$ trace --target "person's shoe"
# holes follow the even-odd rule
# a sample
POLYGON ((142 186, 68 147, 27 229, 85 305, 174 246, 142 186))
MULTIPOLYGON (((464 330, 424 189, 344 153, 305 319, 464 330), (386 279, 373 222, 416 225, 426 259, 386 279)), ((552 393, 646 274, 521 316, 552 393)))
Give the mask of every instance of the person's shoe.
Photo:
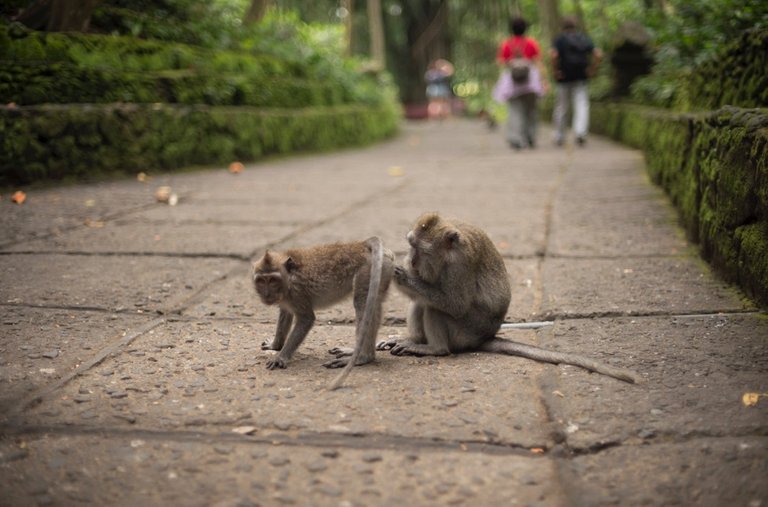
POLYGON ((576 138, 576 142, 578 146, 583 147, 586 143, 586 138, 583 136, 579 136, 576 138))

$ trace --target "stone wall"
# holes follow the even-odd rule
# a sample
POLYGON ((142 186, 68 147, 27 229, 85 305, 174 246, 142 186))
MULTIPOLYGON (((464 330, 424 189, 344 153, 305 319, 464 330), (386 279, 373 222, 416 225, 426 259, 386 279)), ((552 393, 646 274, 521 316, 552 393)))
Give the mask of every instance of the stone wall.
POLYGON ((654 182, 663 187, 679 211, 682 222, 690 238, 701 245, 702 255, 727 279, 737 284, 761 305, 768 306, 768 110, 725 107, 713 112, 686 114, 625 104, 595 103, 592 107, 592 131, 615 139, 644 151, 648 170, 654 182))

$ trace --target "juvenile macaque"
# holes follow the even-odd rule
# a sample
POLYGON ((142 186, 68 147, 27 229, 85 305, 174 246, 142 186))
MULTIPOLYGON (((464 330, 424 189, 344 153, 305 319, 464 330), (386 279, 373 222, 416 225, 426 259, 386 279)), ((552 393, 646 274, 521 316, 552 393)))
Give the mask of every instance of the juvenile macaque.
POLYGON ((412 300, 407 315, 408 337, 404 340, 394 340, 379 342, 377 350, 389 350, 396 355, 445 355, 467 351, 482 351, 515 355, 545 362, 571 364, 632 383, 638 382, 639 377, 631 371, 613 367, 581 356, 547 350, 495 337, 503 321, 511 298, 511 291, 503 259, 488 236, 479 228, 462 222, 445 220, 435 213, 428 213, 419 218, 413 230, 406 235, 411 249, 403 265, 395 267, 394 278, 396 286, 412 300))
POLYGON ((330 368, 346 367, 330 386, 332 390, 340 386, 352 366, 374 361, 376 336, 381 320, 382 302, 391 280, 394 267, 394 254, 384 248, 378 236, 364 241, 323 245, 302 249, 289 250, 283 253, 267 251, 255 264, 253 270, 253 282, 261 301, 267 305, 278 305, 280 309, 274 340, 262 343, 262 349, 280 351, 275 357, 267 362, 267 369, 284 368, 313 326, 315 319, 315 310, 330 306, 352 294, 356 320, 356 340, 354 349, 336 348, 329 351, 337 357, 323 365, 330 368))

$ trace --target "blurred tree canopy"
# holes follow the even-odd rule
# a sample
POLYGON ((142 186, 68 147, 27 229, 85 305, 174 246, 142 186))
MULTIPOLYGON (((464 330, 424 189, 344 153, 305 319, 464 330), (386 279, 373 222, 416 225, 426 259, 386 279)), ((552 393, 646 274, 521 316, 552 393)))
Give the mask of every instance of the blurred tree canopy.
MULTIPOLYGON (((211 0, 204 2, 196 0, 7 0, 1 14, 42 30, 85 30, 183 42, 212 48, 291 52, 304 57, 328 58, 331 65, 342 64, 342 56, 349 54, 365 59, 374 51, 369 31, 377 25, 370 20, 378 18, 383 28, 386 67, 394 76, 404 103, 424 100, 423 74, 430 60, 443 57, 455 63, 454 89, 469 101, 483 103, 499 72, 494 60, 498 43, 506 36, 509 17, 522 14, 531 24, 528 35, 537 38, 546 51, 564 15, 575 15, 598 45, 610 53, 616 45, 616 35, 623 23, 633 21, 645 28, 650 37, 649 53, 655 62, 652 74, 636 82, 632 89, 636 100, 664 106, 674 105, 679 83, 694 66, 712 56, 723 44, 736 39, 743 30, 768 26, 768 2, 757 0, 489 0, 319 0, 211 0), (371 17, 370 8, 380 10, 371 17)), ((610 88, 610 66, 603 65, 603 75, 594 81, 593 94, 607 94, 610 88)))

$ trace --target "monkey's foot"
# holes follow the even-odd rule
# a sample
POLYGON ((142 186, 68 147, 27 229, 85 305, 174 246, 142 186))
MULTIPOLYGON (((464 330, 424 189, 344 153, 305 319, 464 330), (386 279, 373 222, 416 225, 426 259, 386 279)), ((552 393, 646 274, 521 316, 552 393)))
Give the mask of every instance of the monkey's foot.
POLYGON ((272 370, 277 369, 275 368, 285 369, 287 365, 286 361, 285 361, 279 357, 277 357, 268 361, 267 361, 266 365, 267 369, 272 370))
POLYGON ((394 347, 402 343, 406 343, 406 340, 400 339, 391 339, 389 340, 381 341, 376 344, 376 350, 383 351, 391 350, 394 347))
MULTIPOLYGON (((351 358, 347 356, 337 356, 337 358, 329 361, 323 364, 324 367, 332 369, 345 367, 349 362, 351 358)), ((354 366, 360 366, 371 362, 375 359, 372 357, 369 358, 364 356, 364 354, 360 354, 354 366)))
POLYGON ((281 349, 275 346, 274 347, 274 342, 268 341, 264 341, 261 345, 261 349, 264 350, 279 350, 281 349))
POLYGON ((429 344, 420 344, 407 341, 398 344, 391 348, 390 353, 399 356, 440 356, 449 355, 451 352, 437 349, 429 344))
POLYGON ((353 355, 354 349, 346 347, 335 347, 327 351, 333 355, 337 358, 347 357, 353 355))
POLYGON ((330 369, 342 368, 346 366, 349 362, 349 358, 340 356, 337 357, 337 358, 324 363, 323 362, 323 366, 330 369))

